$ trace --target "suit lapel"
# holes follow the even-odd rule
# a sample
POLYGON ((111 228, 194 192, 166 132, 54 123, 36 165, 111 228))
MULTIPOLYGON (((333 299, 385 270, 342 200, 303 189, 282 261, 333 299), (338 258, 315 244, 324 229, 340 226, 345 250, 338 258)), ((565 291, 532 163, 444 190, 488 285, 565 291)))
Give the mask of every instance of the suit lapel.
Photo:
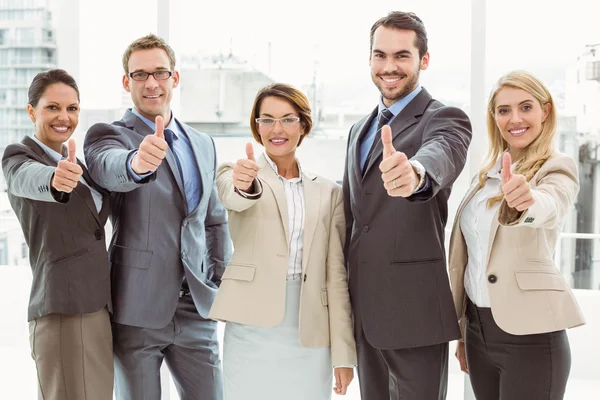
POLYGON ((315 231, 319 217, 320 203, 321 199, 320 186, 316 180, 316 176, 306 172, 303 177, 304 198, 305 210, 303 242, 302 272, 306 272, 312 242, 314 237, 315 231), (310 198, 310 202, 306 200, 310 198))
POLYGON ((466 243, 460 227, 460 218, 466 206, 469 202, 472 199, 479 189, 478 180, 475 179, 459 206, 454 219, 453 227, 450 238, 449 249, 456 255, 460 255, 460 267, 464 268, 467 262, 466 243))
POLYGON ((372 112, 366 119, 361 127, 359 127, 359 131, 355 138, 353 142, 354 149, 353 150, 354 160, 353 167, 353 171, 356 182, 361 182, 363 175, 361 167, 361 143, 368 131, 374 119, 377 115, 378 108, 375 108, 372 112))
POLYGON ((275 198, 286 237, 286 243, 289 243, 290 235, 288 224, 288 219, 287 204, 284 187, 273 169, 266 159, 263 153, 258 159, 260 168, 259 176, 271 189, 275 198))

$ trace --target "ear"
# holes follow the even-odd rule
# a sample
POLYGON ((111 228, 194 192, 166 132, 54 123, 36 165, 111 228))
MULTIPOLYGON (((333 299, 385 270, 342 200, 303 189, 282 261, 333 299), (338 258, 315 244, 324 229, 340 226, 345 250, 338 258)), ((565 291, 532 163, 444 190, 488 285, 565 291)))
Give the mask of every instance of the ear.
POLYGON ((27 111, 30 118, 33 123, 35 124, 36 120, 35 115, 35 110, 31 104, 27 104, 27 111))
POLYGON ((178 71, 174 71, 173 74, 172 78, 173 80, 173 86, 171 87, 176 88, 178 85, 180 80, 180 76, 178 71))
POLYGON ((431 53, 427 52, 426 53, 422 58, 420 64, 420 69, 422 70, 426 70, 428 67, 429 66, 430 54, 431 53))
POLYGON ((128 92, 130 92, 130 83, 129 78, 127 75, 123 75, 122 82, 123 88, 128 92))
POLYGON ((543 108, 543 114, 542 123, 545 122, 545 121, 550 113, 551 109, 552 109, 552 105, 549 103, 547 103, 543 108))

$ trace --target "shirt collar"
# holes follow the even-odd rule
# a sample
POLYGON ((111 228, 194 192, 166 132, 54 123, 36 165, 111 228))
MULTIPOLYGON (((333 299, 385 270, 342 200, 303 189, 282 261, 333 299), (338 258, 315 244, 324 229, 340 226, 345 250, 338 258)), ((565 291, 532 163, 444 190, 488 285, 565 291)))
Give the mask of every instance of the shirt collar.
POLYGON ((33 136, 32 135, 32 139, 50 156, 52 160, 53 160, 57 163, 63 159, 63 155, 57 152, 46 145, 40 141, 37 137, 33 136))
MULTIPOLYGON (((265 151, 264 155, 267 161, 274 171, 279 178, 286 179, 279 175, 277 166, 270 158, 265 151)), ((300 177, 291 179, 288 181, 295 182, 302 182, 302 179, 303 175, 301 165, 296 157, 295 161, 296 160, 298 166, 299 172, 299 176, 300 177)))
POLYGON ((384 97, 380 96, 379 101, 378 112, 380 113, 383 109, 387 108, 394 116, 396 116, 419 94, 422 89, 421 85, 417 85, 417 87, 410 93, 404 97, 398 100, 393 104, 389 107, 386 107, 383 102, 383 98, 384 97))
MULTIPOLYGON (((141 115, 135 107, 131 107, 131 112, 139 118, 155 132, 156 127, 155 122, 141 115)), ((178 137, 181 131, 171 110, 171 119, 169 125, 164 128, 169 129, 174 132, 175 137, 178 137)))

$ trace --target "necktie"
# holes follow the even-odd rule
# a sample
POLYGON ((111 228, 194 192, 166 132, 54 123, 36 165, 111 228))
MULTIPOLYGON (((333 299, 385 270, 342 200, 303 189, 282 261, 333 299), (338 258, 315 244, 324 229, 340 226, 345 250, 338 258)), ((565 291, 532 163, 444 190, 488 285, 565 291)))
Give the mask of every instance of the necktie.
POLYGON ((378 118, 378 123, 377 128, 375 132, 373 141, 365 162, 364 166, 363 171, 366 170, 373 152, 376 147, 381 141, 381 130, 383 126, 387 124, 394 117, 393 113, 386 108, 379 113, 378 118))
POLYGON ((175 151, 173 146, 174 138, 174 132, 170 129, 165 129, 164 132, 165 140, 168 144, 171 150, 176 161, 180 176, 183 184, 183 173, 179 158, 178 157, 175 151))

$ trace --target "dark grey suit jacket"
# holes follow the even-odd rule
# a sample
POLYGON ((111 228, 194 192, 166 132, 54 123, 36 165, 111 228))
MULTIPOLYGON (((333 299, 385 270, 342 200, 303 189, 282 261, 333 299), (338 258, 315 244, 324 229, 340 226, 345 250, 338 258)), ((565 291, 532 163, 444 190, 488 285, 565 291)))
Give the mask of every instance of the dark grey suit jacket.
POLYGON ((9 201, 21 225, 29 250, 29 256, 33 277, 28 312, 28 321, 53 313, 74 314, 92 313, 108 305, 110 311, 110 290, 109 267, 104 232, 109 207, 108 193, 94 183, 83 164, 78 161, 83 170, 86 181, 103 195, 103 206, 99 215, 89 189, 80 182, 71 194, 55 191, 50 184, 57 164, 31 137, 25 137, 20 144, 11 144, 5 150, 2 161, 2 166, 7 184, 9 201))
POLYGON ((451 341, 460 337, 447 274, 444 246, 444 230, 448 215, 447 203, 452 185, 464 166, 471 137, 471 124, 465 113, 459 109, 443 105, 423 89, 391 123, 395 150, 404 152, 409 159, 418 160, 426 169, 430 183, 430 190, 405 198, 389 197, 383 186, 379 165, 382 160, 383 147, 380 140, 363 174, 360 170, 360 142, 377 113, 377 109, 354 125, 350 130, 343 185, 347 228, 345 253, 349 272, 349 284, 355 320, 355 329, 363 328, 368 342, 378 349, 393 349, 418 347, 451 341))
POLYGON ((129 175, 126 164, 130 154, 137 150, 144 137, 155 133, 140 119, 128 109, 122 119, 111 124, 101 123, 92 126, 86 136, 84 147, 85 156, 91 176, 103 187, 111 192, 111 221, 113 225, 113 236, 109 250, 113 291, 113 321, 127 325, 155 329, 164 327, 171 321, 177 306, 184 273, 193 299, 200 316, 207 317, 225 268, 231 256, 231 246, 226 213, 218 199, 215 182, 216 153, 212 138, 180 122, 192 146, 202 181, 202 195, 198 207, 188 214, 184 189, 173 153, 168 149, 166 159, 154 174, 137 184, 129 175))

